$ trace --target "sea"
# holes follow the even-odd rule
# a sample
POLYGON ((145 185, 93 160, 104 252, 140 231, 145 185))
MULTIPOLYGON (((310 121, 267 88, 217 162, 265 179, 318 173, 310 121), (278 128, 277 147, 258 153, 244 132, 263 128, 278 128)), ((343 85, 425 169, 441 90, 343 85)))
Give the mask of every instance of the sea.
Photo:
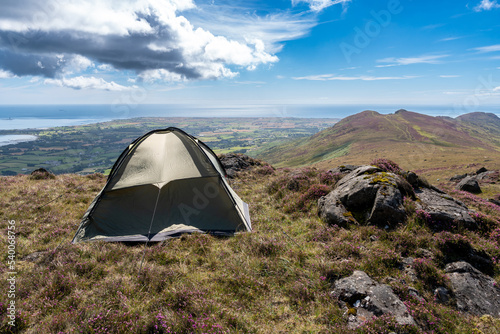
MULTIPOLYGON (((365 110, 374 110, 382 114, 393 113, 399 109, 404 109, 433 116, 443 116, 454 117, 474 111, 490 112, 500 116, 500 106, 490 106, 479 109, 465 106, 447 105, 356 105, 352 104, 318 105, 295 105, 273 104, 237 105, 215 105, 205 106, 197 105, 153 104, 131 105, 114 105, 0 105, 0 130, 31 129, 90 124, 119 119, 126 119, 138 117, 289 117, 312 118, 335 118, 340 119, 365 110)), ((24 135, 8 134, 10 135, 0 135, 0 146, 22 141, 34 140, 36 137, 24 135)))

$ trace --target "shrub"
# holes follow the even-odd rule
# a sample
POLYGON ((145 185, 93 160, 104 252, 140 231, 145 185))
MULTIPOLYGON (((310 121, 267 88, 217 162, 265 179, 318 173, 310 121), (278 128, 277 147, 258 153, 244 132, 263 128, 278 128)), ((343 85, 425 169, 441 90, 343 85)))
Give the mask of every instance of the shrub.
POLYGON ((418 277, 422 280, 424 284, 428 289, 432 289, 441 286, 446 286, 448 282, 445 276, 440 271, 433 262, 433 261, 427 258, 416 258, 413 263, 413 267, 418 277))
POLYGON ((319 182, 322 184, 330 185, 332 186, 336 184, 342 177, 342 174, 338 173, 332 173, 331 171, 327 171, 325 172, 321 172, 319 175, 319 182))
POLYGON ((370 164, 378 167, 384 171, 389 172, 396 173, 394 174, 399 174, 403 171, 402 170, 396 163, 391 160, 383 158, 379 158, 372 161, 370 164))
POLYGON ((471 214, 472 218, 474 219, 478 226, 479 231, 484 235, 486 235, 500 225, 498 221, 494 218, 491 216, 478 212, 475 212, 471 214))

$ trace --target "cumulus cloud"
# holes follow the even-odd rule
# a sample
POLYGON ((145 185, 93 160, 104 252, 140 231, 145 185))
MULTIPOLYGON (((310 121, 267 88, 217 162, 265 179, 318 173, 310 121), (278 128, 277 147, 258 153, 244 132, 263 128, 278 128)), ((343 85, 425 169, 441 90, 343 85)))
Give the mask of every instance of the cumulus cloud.
POLYGON ((6 71, 0 69, 0 79, 2 79, 11 78, 15 76, 10 72, 6 71))
POLYGON ((106 1, 94 0, 70 1, 49 0, 42 2, 35 0, 20 0, 3 2, 0 14, 0 68, 19 76, 31 75, 49 78, 46 82, 75 88, 80 87, 114 90, 117 86, 79 77, 71 79, 62 79, 68 75, 78 73, 93 67, 101 70, 103 65, 116 69, 135 71, 139 78, 180 81, 194 79, 213 79, 236 76, 239 68, 255 69, 258 65, 275 63, 278 59, 262 39, 256 38, 238 40, 216 35, 200 27, 195 27, 181 12, 194 9, 196 4, 190 0, 119 0, 106 1), (84 86, 84 82, 92 82, 91 86, 84 86))
POLYGON ((312 11, 318 12, 323 10, 324 9, 333 5, 340 4, 344 5, 348 4, 351 0, 292 0, 292 4, 295 5, 302 2, 307 3, 312 11))
POLYGON ((484 11, 488 11, 494 9, 500 8, 500 6, 497 2, 496 0, 483 0, 473 9, 477 12, 484 11))
POLYGON ((78 77, 69 78, 53 79, 45 79, 44 82, 46 84, 51 84, 56 85, 62 87, 67 87, 75 89, 91 89, 113 91, 124 91, 139 88, 136 86, 129 87, 120 85, 112 81, 108 82, 101 78, 89 77, 78 76, 78 77))
POLYGON ((391 57, 377 60, 377 62, 382 63, 388 63, 383 65, 378 65, 375 67, 387 67, 407 65, 416 64, 423 64, 421 63, 430 64, 436 64, 440 63, 442 58, 448 57, 448 55, 422 55, 422 56, 403 58, 397 58, 391 57))

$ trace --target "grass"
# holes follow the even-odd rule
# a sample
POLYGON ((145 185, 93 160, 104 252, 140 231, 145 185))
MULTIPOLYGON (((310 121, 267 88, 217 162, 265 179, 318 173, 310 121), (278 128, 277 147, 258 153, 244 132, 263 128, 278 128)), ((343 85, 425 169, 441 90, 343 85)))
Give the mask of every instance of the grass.
MULTIPOLYGON (((468 195, 458 192, 453 194, 483 214, 478 219, 485 227, 477 231, 448 231, 435 233, 421 220, 408 202, 407 207, 411 214, 407 223, 390 230, 369 226, 351 226, 344 228, 326 225, 317 216, 317 198, 331 190, 341 176, 316 168, 284 168, 275 170, 241 172, 232 182, 233 189, 250 205, 253 232, 239 234, 228 239, 201 234, 188 235, 147 246, 99 242, 70 244, 82 215, 106 181, 102 174, 83 176, 66 174, 44 179, 33 179, 25 175, 0 178, 0 204, 1 244, 7 245, 7 226, 9 219, 16 222, 17 279, 16 284, 17 330, 29 333, 280 333, 386 333, 391 332, 477 333, 477 327, 484 333, 494 333, 500 326, 496 319, 474 317, 459 313, 451 306, 434 302, 433 288, 447 284, 443 269, 446 247, 470 247, 484 252, 494 260, 492 276, 499 281, 500 275, 500 231, 498 207, 486 207, 481 197, 468 195), (336 279, 350 275, 355 270, 363 270, 375 280, 390 285, 407 306, 421 328, 401 328, 388 316, 370 320, 361 328, 355 331, 348 330, 345 312, 330 294, 336 279), (401 268, 402 258, 414 256, 418 281, 413 283, 401 268), (410 283, 424 299, 420 301, 407 293, 410 283), (423 257, 422 248, 432 253, 432 258, 423 257), (144 263, 140 273, 141 260, 144 255, 144 263)), ((11 329, 7 324, 5 298, 0 305, 0 332, 9 333, 11 329)), ((0 265, 2 269, 2 287, 6 286, 7 256, 4 252, 0 265)))

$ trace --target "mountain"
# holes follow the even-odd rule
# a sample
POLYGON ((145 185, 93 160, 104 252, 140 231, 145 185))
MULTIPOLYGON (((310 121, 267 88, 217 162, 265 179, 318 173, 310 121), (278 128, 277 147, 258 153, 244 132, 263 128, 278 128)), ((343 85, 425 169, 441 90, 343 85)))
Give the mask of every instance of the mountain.
POLYGON ((479 113, 466 114, 456 118, 444 117, 435 117, 401 109, 392 114, 383 115, 375 111, 369 110, 347 117, 333 126, 310 137, 265 148, 254 155, 277 166, 300 166, 334 160, 335 163, 358 163, 377 158, 387 158, 398 161, 406 168, 419 168, 427 165, 426 161, 437 163, 458 163, 467 158, 473 162, 478 159, 492 160, 490 156, 500 156, 500 120, 495 114, 479 113))

